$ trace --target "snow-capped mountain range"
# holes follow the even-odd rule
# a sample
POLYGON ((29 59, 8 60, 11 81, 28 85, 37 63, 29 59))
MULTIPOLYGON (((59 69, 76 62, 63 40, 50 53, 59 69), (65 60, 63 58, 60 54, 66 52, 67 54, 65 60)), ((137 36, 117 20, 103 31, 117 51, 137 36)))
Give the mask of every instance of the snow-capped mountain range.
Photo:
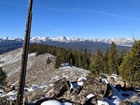
MULTIPOLYGON (((77 38, 71 38, 63 36, 50 38, 48 37, 42 37, 38 36, 36 37, 31 37, 30 40, 31 43, 44 43, 49 41, 62 42, 66 43, 73 42, 87 42, 85 41, 90 42, 100 42, 110 44, 113 42, 115 42, 116 45, 125 46, 131 46, 133 44, 134 40, 131 38, 115 38, 101 39, 91 39, 77 38)), ((20 38, 12 38, 6 37, 4 38, 0 38, 0 42, 3 41, 9 40, 14 41, 22 42, 24 40, 20 38)))

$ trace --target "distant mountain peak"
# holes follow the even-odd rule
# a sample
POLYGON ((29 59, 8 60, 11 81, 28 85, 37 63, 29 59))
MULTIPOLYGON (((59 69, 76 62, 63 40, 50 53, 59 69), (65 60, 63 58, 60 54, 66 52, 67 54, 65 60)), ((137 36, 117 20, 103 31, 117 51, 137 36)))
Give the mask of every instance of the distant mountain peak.
MULTIPOLYGON (((42 37, 39 36, 35 37, 31 37, 30 39, 30 43, 34 43, 45 44, 58 47, 66 48, 70 48, 78 50, 83 49, 88 49, 89 52, 93 52, 97 50, 98 49, 102 50, 100 51, 105 51, 107 47, 109 47, 113 40, 116 43, 117 47, 118 50, 121 51, 121 49, 126 49, 128 52, 128 48, 129 50, 130 46, 132 46, 134 41, 130 38, 118 38, 102 39, 92 39, 76 38, 70 38, 63 36, 52 38, 46 37, 42 37)), ((0 41, 1 49, 4 49, 0 51, 2 53, 18 48, 22 47, 23 45, 23 39, 19 38, 12 38, 7 37, 3 38, 0 38, 0 41)))
POLYGON ((4 36, 3 40, 13 40, 15 38, 5 37, 4 36))
POLYGON ((59 36, 61 37, 57 37, 50 39, 54 41, 65 42, 69 42, 70 40, 70 38, 63 36, 59 36))
POLYGON ((9 40, 10 40, 13 41, 11 40, 16 41, 23 41, 23 39, 19 38, 15 38, 7 37, 3 37, 5 38, 0 38, 1 42, 3 39, 4 41, 9 40))
MULTIPOLYGON (((134 42, 135 41, 131 38, 122 38, 124 37, 120 38, 113 38, 99 39, 91 39, 77 38, 70 38, 65 36, 53 37, 54 38, 44 37, 37 36, 35 37, 31 37, 30 40, 31 43, 39 43, 51 41, 59 42, 63 42, 67 43, 72 42, 82 42, 86 41, 93 42, 99 42, 111 44, 113 42, 115 42, 116 45, 125 46, 131 46, 134 42)), ((13 40, 18 41, 22 41, 24 40, 20 38, 16 38, 4 37, 5 38, 0 38, 0 41, 5 40, 13 40)))
POLYGON ((37 43, 44 42, 50 40, 50 38, 48 37, 42 37, 39 36, 35 37, 31 37, 30 40, 31 43, 37 43))

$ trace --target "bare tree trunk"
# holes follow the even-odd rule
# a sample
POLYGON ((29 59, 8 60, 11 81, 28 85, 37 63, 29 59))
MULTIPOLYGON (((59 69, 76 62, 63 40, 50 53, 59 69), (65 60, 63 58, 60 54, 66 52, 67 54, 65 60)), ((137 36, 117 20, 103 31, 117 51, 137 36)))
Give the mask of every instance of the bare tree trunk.
POLYGON ((28 54, 29 45, 30 39, 31 23, 32 17, 32 8, 33 0, 29 0, 28 11, 26 25, 25 36, 23 46, 22 59, 21 66, 20 77, 19 84, 19 88, 17 97, 17 101, 16 104, 19 105, 23 105, 23 101, 24 89, 25 84, 26 70, 27 66, 28 54))

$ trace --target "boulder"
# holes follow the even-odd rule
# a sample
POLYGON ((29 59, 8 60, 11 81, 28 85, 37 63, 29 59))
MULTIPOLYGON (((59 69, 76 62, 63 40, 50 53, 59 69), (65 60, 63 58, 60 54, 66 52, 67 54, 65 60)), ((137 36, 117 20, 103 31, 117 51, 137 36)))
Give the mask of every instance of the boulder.
POLYGON ((45 95, 47 98, 54 98, 52 97, 57 98, 58 98, 62 96, 64 93, 70 89, 70 87, 66 78, 63 78, 55 82, 53 86, 45 95))
POLYGON ((79 86, 73 90, 73 92, 68 91, 60 98, 63 98, 71 101, 74 102, 82 104, 85 104, 86 105, 86 103, 89 103, 89 98, 88 100, 86 96, 90 94, 92 94, 96 96, 94 97, 91 99, 90 98, 90 103, 92 104, 96 104, 96 100, 95 102, 96 99, 103 100, 103 95, 106 90, 106 84, 104 84, 101 82, 100 82, 98 78, 93 77, 89 77, 88 76, 87 81, 84 81, 84 85, 83 86, 79 86))
POLYGON ((43 95, 44 97, 44 94, 42 90, 41 89, 37 89, 37 90, 30 93, 26 93, 24 97, 24 99, 27 101, 25 102, 30 102, 40 99, 43 95))
POLYGON ((11 105, 9 104, 13 102, 8 101, 7 98, 8 97, 0 97, 0 105, 11 105))

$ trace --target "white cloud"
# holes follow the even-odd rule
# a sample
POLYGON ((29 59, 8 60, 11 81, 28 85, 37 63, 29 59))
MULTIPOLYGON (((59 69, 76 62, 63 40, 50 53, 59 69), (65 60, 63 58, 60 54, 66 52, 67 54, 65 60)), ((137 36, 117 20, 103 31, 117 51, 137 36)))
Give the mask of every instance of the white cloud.
POLYGON ((133 20, 140 20, 140 18, 136 18, 124 16, 114 14, 101 11, 95 10, 89 10, 81 9, 77 9, 82 12, 95 13, 99 14, 106 15, 118 18, 126 19, 133 20))

